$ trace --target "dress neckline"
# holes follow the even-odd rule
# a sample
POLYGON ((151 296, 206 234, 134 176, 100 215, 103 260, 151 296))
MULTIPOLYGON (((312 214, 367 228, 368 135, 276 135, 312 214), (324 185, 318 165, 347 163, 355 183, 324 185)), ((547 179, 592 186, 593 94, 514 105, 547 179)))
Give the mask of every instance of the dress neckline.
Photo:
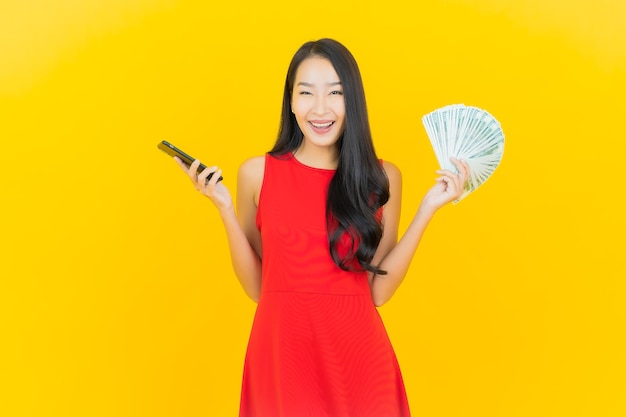
POLYGON ((315 167, 305 164, 299 160, 297 158, 294 154, 292 150, 291 152, 289 152, 290 159, 291 159, 298 165, 304 168, 315 171, 319 172, 332 173, 334 174, 336 171, 336 169, 321 168, 315 167))

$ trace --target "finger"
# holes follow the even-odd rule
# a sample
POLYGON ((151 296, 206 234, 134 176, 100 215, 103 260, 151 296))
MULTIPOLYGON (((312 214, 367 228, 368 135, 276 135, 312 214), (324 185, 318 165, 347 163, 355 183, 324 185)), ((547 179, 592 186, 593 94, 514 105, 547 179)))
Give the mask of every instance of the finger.
POLYGON ((450 160, 455 167, 458 175, 462 175, 463 171, 464 173, 465 167, 462 165, 461 160, 460 160, 454 157, 450 157, 450 160))
POLYGON ((200 160, 197 159, 192 162, 188 169, 188 173, 191 175, 189 176, 193 175, 193 178, 196 179, 197 177, 197 170, 200 164, 200 160))
POLYGON ((471 171, 468 161, 462 159, 457 161, 460 163, 456 166, 463 175, 463 179, 465 179, 469 178, 471 171))
POLYGON ((208 167, 203 170, 198 176, 198 182, 202 184, 206 185, 208 182, 207 178, 218 169, 217 168, 216 166, 212 166, 214 167, 208 167))
POLYGON ((446 186, 447 190, 452 193, 456 193, 459 189, 463 188, 464 180, 462 177, 463 174, 456 174, 448 170, 441 170, 440 173, 441 176, 437 179, 439 182, 446 186))
POLYGON ((456 186, 456 182, 454 178, 449 176, 441 176, 436 179, 436 182, 440 184, 444 189, 444 190, 449 191, 454 187, 456 186))
POLYGON ((468 178, 470 174, 470 168, 468 162, 465 160, 458 160, 459 164, 457 166, 459 170, 460 173, 462 173, 464 178, 468 178))
POLYGON ((450 160, 456 168, 457 172, 454 176, 458 181, 460 185, 464 185, 466 181, 469 177, 469 164, 464 160, 458 159, 451 156, 450 160))
POLYGON ((182 169, 186 172, 188 171, 188 167, 179 157, 175 156, 173 158, 176 162, 181 168, 182 169))
POLYGON ((469 178, 472 174, 472 170, 469 165, 469 162, 465 161, 463 161, 463 165, 465 165, 465 178, 469 178))
POLYGON ((189 177, 197 189, 199 189, 200 185, 199 181, 198 180, 197 170, 200 164, 200 160, 194 160, 189 166, 187 170, 187 173, 189 177))
POLYGON ((222 169, 217 169, 217 166, 215 171, 214 171, 212 176, 208 182, 208 184, 209 184, 213 186, 217 184, 222 173, 222 169))
POLYGON ((436 173, 441 176, 444 177, 452 179, 458 178, 458 175, 453 172, 452 171, 443 169, 444 170, 437 170, 436 173))

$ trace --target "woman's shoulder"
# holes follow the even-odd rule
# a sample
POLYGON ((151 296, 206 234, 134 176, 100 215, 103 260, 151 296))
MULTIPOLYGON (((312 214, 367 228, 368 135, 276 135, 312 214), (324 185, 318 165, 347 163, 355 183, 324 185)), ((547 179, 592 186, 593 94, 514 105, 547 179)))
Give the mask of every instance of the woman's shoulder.
POLYGON ((262 178, 264 173, 265 167, 265 155, 261 155, 248 158, 242 162, 239 168, 239 176, 243 176, 247 178, 262 178))
POLYGON ((383 169, 385 172, 391 183, 399 180, 401 180, 401 171, 396 165, 389 161, 383 159, 382 163, 383 169))
POLYGON ((259 199, 265 171, 265 156, 256 156, 247 159, 241 163, 238 172, 238 200, 240 197, 242 201, 247 201, 254 202, 254 206, 258 206, 259 199))

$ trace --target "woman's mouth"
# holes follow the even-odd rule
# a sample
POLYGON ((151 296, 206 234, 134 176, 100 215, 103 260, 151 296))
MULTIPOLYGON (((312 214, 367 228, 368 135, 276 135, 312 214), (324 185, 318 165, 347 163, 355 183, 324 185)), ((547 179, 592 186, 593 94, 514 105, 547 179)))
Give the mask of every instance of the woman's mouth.
POLYGON ((325 133, 329 131, 334 123, 336 122, 332 121, 309 121, 309 123, 312 127, 315 132, 318 133, 325 133))

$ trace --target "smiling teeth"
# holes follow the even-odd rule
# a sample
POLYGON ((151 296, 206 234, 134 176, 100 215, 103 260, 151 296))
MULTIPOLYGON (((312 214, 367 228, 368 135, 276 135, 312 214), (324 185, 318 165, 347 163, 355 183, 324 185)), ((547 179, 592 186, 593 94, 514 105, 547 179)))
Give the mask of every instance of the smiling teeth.
POLYGON ((312 125, 316 128, 326 128, 331 126, 334 122, 330 121, 332 122, 330 122, 323 124, 318 124, 311 122, 312 125))

